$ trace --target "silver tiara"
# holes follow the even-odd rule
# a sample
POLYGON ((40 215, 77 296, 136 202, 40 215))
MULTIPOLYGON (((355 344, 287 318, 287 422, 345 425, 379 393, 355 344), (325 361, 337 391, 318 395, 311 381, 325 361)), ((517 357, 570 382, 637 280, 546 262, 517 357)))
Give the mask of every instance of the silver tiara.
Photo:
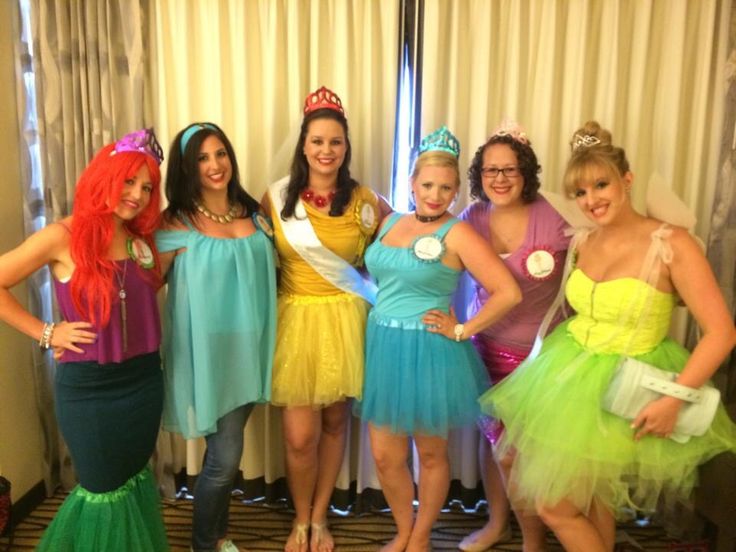
POLYGON ((584 135, 578 134, 576 133, 573 138, 572 145, 572 150, 574 151, 581 147, 591 147, 596 145, 601 144, 601 140, 595 136, 586 134, 584 135))

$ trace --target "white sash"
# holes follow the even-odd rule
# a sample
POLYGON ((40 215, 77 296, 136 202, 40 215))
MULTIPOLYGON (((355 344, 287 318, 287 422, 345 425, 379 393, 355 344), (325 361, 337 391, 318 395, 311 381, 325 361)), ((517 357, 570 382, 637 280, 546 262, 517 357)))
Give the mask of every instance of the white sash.
MULTIPOLYGON (((373 282, 365 279, 354 267, 323 245, 316 234, 307 214, 301 198, 297 199, 294 215, 287 220, 279 219, 285 238, 296 252, 319 274, 336 287, 346 292, 360 296, 370 303, 375 304, 377 288, 373 282)), ((269 197, 274 210, 274 217, 279 217, 284 205, 284 198, 289 181, 288 175, 269 186, 269 197)))

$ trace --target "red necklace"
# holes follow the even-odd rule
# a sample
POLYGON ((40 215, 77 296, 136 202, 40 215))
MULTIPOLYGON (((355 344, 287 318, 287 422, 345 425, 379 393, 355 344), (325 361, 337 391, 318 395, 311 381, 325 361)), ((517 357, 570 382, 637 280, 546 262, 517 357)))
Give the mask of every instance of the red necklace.
POLYGON ((331 203, 337 193, 335 191, 331 191, 325 196, 320 195, 309 189, 305 189, 301 194, 301 199, 307 202, 310 202, 318 208, 322 208, 331 203))

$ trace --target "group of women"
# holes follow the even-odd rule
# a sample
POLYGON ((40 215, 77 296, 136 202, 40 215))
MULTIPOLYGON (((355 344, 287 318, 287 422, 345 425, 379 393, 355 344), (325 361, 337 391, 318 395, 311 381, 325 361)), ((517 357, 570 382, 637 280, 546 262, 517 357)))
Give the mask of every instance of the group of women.
POLYGON ((48 226, 0 258, 0 318, 54 351, 56 359, 56 411, 81 483, 67 499, 41 541, 40 550, 168 550, 155 483, 147 466, 163 411, 163 426, 188 438, 203 436, 208 446, 194 492, 192 551, 238 551, 227 535, 229 499, 243 450, 243 429, 254 404, 266 401, 283 408, 287 479, 296 513, 286 552, 331 552, 335 547, 326 515, 342 460, 351 411, 367 422, 379 479, 398 529, 384 551, 425 551, 449 487, 448 430, 478 421, 483 433, 480 455, 491 516, 485 527, 461 541, 463 551, 485 550, 508 537, 510 508, 518 515, 526 552, 544 550, 547 526, 568 550, 612 551, 615 518, 623 506, 654 508, 659 498, 686 498, 694 483, 696 466, 723 450, 736 450, 736 430, 721 406, 708 432, 685 443, 668 440, 683 402, 667 395, 649 403, 632 423, 600 409, 600 400, 623 354, 676 373, 679 384, 696 388, 704 385, 736 342, 736 331, 703 253, 686 232, 634 212, 629 195, 633 179, 623 151, 596 122, 575 131, 564 185, 593 227, 576 233, 538 192, 540 167, 527 135, 515 124, 503 124, 475 153, 469 172, 473 202, 457 219, 449 211, 460 190, 459 142, 445 126, 421 140, 410 179, 415 211, 393 214, 384 200, 349 176, 351 149, 344 107, 335 93, 323 87, 309 94, 289 176, 271 185, 259 204, 241 185, 234 151, 223 130, 211 123, 193 123, 177 134, 170 148, 165 186, 168 206, 160 217, 160 148, 151 129, 135 132, 100 150, 79 178, 72 216, 48 226), (37 320, 14 299, 9 289, 45 264, 51 267, 62 322, 37 320), (691 356, 665 336, 671 311, 680 299, 689 307, 703 333, 691 356), (458 318, 451 306, 462 273, 472 276, 471 307, 458 318), (409 437, 415 442, 419 462, 418 511, 414 514, 414 484, 408 465, 409 437), (155 294, 165 280, 168 286, 162 341, 155 294), (565 302, 578 313, 565 320, 565 302), (532 345, 551 328, 540 348, 532 345))

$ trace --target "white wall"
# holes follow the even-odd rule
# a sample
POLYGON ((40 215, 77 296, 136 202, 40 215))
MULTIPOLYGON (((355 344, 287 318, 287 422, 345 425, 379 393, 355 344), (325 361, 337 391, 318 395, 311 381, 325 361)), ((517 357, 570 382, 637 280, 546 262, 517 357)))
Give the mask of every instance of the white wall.
MULTIPOLYGON (((12 497, 15 502, 42 479, 42 453, 41 430, 35 400, 31 354, 32 340, 0 322, 0 473, 12 482, 12 497)), ((19 163, 19 147, 12 37, 12 32, 1 32, 0 37, 0 127, 0 168, 0 252, 7 252, 23 240, 23 215, 19 163)), ((12 2, 0 1, 0 21, 12 22, 12 2)), ((20 285, 13 289, 13 293, 23 304, 27 304, 27 291, 25 285, 20 285)), ((4 25, 8 30, 11 25, 4 25)))

